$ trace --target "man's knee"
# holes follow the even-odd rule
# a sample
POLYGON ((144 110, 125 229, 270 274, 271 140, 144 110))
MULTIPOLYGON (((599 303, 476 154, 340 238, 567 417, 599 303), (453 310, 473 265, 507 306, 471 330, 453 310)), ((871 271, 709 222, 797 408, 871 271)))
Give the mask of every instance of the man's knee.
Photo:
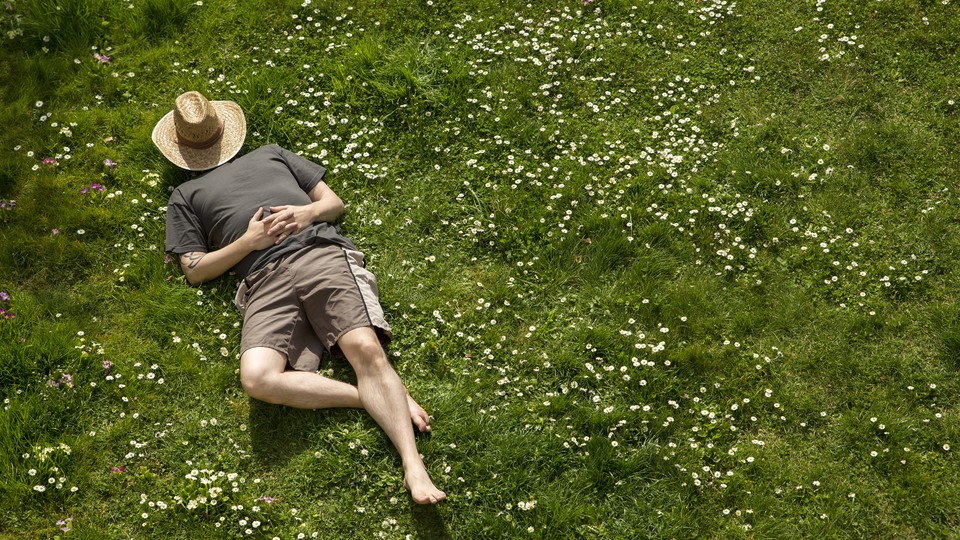
POLYGON ((340 348, 349 361, 357 367, 359 366, 368 367, 381 367, 385 365, 389 365, 386 354, 375 332, 371 329, 361 329, 364 331, 354 331, 347 334, 339 341, 340 348))
POLYGON ((247 370, 241 369, 240 379, 242 387, 246 394, 257 399, 265 400, 265 396, 269 394, 268 389, 270 385, 268 376, 261 371, 253 370, 247 370))
POLYGON ((271 401, 272 389, 275 377, 285 369, 286 360, 281 354, 270 349, 250 349, 241 356, 240 379, 243 389, 250 396, 265 401, 271 401))
POLYGON ((363 339, 356 347, 358 354, 368 361, 386 361, 386 355, 384 350, 379 341, 374 337, 363 339))

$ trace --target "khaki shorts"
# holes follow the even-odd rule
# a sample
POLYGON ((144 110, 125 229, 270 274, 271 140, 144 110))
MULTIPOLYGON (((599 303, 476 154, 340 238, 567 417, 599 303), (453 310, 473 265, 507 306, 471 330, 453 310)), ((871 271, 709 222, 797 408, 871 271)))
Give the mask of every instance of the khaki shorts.
POLYGON ((363 327, 373 327, 384 345, 391 339, 392 333, 378 300, 376 280, 373 274, 363 268, 363 254, 337 245, 322 244, 309 246, 255 271, 241 282, 235 300, 244 317, 241 342, 241 355, 252 347, 269 347, 287 356, 289 367, 303 371, 317 371, 324 351, 340 355, 337 342, 346 332, 363 327))

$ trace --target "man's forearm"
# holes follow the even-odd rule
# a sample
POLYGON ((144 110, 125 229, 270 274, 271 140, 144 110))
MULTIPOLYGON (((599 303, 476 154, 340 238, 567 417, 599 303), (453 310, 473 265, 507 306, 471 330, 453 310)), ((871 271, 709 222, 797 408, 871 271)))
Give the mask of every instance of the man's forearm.
POLYGON ((180 260, 183 271, 188 282, 195 286, 223 275, 246 257, 253 249, 246 237, 242 237, 221 249, 209 253, 194 252, 181 255, 180 260))
POLYGON ((321 182, 308 193, 312 202, 310 206, 314 212, 315 217, 313 221, 319 221, 334 222, 344 212, 344 204, 340 198, 333 192, 325 182, 321 182))
POLYGON ((338 217, 343 213, 343 204, 339 199, 333 200, 327 198, 312 202, 309 206, 313 215, 313 222, 335 222, 338 217))

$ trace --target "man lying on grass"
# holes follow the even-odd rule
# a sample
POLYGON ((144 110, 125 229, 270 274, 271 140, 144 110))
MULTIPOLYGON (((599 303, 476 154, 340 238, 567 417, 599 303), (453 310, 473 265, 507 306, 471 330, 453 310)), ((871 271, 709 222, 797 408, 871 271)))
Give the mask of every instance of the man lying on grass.
POLYGON ((383 429, 401 455, 405 483, 415 503, 435 504, 447 496, 433 484, 418 453, 411 422, 422 432, 430 431, 429 416, 409 395, 382 348, 392 335, 378 300, 375 277, 363 267, 363 254, 332 224, 344 210, 342 201, 323 180, 326 169, 276 145, 262 147, 234 160, 246 134, 244 113, 234 101, 209 101, 199 92, 188 92, 178 97, 173 110, 157 123, 152 136, 155 145, 175 166, 206 173, 177 187, 167 204, 166 251, 177 255, 187 281, 196 286, 233 270, 241 281, 235 300, 244 317, 241 344, 240 375, 242 386, 250 396, 271 403, 309 409, 340 407, 364 408, 383 429), (322 351, 344 355, 356 373, 357 386, 323 377, 317 371, 322 351))

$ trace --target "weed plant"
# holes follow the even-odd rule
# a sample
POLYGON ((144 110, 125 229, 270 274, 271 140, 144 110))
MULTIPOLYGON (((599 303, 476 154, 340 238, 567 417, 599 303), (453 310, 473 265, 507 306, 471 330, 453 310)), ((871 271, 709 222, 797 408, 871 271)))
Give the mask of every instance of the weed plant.
MULTIPOLYGON (((960 416, 960 302, 957 291, 960 113, 960 14, 956 2, 877 1, 581 0, 551 4, 432 0, 411 2, 10 0, 1 6, 0 151, 0 538, 952 538, 958 536, 960 416), (430 471, 450 499, 435 508, 414 508, 401 484, 399 460, 380 430, 362 410, 301 411, 262 404, 243 395, 238 378, 239 324, 229 277, 192 289, 164 252, 164 210, 171 188, 191 176, 167 164, 150 142, 150 131, 178 94, 192 89, 242 105, 249 123, 245 151, 275 142, 328 167, 327 181, 349 206, 341 225, 367 254, 397 338, 388 351, 412 393, 435 417, 433 435, 418 442, 430 471)), ((328 375, 352 381, 348 364, 333 358, 320 367, 328 375)))

